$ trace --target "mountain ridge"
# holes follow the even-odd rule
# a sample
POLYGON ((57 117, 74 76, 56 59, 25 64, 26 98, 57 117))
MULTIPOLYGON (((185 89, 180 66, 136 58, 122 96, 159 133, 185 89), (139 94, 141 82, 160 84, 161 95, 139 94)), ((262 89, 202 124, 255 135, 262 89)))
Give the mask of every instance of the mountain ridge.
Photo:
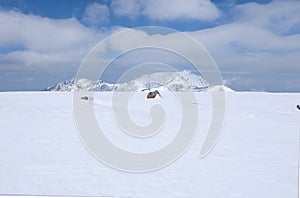
POLYGON ((109 83, 102 80, 92 81, 88 79, 84 78, 72 78, 55 84, 44 89, 43 91, 77 91, 81 90, 94 91, 137 91, 145 89, 156 89, 160 90, 181 91, 196 91, 194 92, 202 91, 208 88, 209 84, 199 75, 195 74, 187 70, 177 72, 158 72, 149 74, 145 74, 128 82, 120 83, 109 83))

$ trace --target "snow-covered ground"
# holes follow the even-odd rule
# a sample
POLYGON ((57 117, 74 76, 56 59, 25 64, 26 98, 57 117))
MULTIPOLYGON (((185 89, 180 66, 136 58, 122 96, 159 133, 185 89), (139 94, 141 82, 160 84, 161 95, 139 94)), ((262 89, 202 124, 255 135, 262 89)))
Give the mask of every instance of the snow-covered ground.
MULTIPOLYGON (((291 198, 296 198, 298 190, 298 171, 300 112, 295 109, 296 104, 300 103, 300 94, 242 93, 226 92, 226 117, 221 137, 218 143, 209 155, 203 159, 199 159, 200 149, 207 131, 211 117, 211 103, 209 94, 205 92, 195 92, 198 101, 195 105, 199 108, 199 124, 197 136, 186 153, 171 165, 155 171, 144 173, 129 173, 116 170, 103 164, 90 155, 81 142, 74 122, 72 106, 72 92, 12 92, 10 93, 0 93, 0 157, 0 194, 72 195, 88 196, 92 195, 103 196, 134 197, 194 197, 217 198, 263 198, 267 197, 278 198, 286 197, 291 198)), ((177 108, 176 100, 169 93, 163 94, 163 98, 155 100, 145 100, 145 92, 139 92, 133 95, 130 111, 131 119, 140 124, 149 123, 148 107, 156 103, 162 104, 171 113, 163 131, 152 139, 135 139, 122 133, 114 122, 111 112, 111 92, 96 93, 94 104, 99 123, 108 137, 114 144, 129 150, 146 152, 163 146, 166 142, 171 141, 175 134, 180 112, 177 108)))

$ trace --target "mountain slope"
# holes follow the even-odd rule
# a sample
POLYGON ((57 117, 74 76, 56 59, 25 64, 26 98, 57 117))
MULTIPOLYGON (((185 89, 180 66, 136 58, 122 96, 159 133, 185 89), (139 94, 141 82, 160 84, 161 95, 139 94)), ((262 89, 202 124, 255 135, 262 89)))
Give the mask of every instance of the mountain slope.
POLYGON ((173 91, 200 91, 208 87, 208 83, 199 75, 194 74, 189 71, 184 71, 180 72, 160 72, 149 74, 142 75, 141 77, 135 79, 128 82, 117 84, 111 84, 100 80, 98 81, 91 81, 87 79, 82 78, 77 80, 74 78, 56 84, 52 86, 47 87, 44 91, 74 91, 78 90, 99 91, 110 91, 114 90, 121 91, 133 91, 145 89, 167 89, 173 91))
POLYGON ((98 91, 112 91, 114 86, 114 84, 105 83, 105 82, 100 80, 98 81, 93 81, 83 78, 77 80, 74 78, 72 78, 72 79, 64 81, 48 87, 43 90, 44 91, 75 91, 79 90, 98 91))

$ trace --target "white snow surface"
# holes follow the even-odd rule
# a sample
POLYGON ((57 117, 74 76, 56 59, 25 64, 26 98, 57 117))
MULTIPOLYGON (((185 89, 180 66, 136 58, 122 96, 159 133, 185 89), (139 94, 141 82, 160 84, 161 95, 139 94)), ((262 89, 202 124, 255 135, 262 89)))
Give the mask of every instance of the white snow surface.
MULTIPOLYGON (((197 92, 197 106, 200 112, 198 132, 192 144, 180 158, 170 165, 161 169, 145 173, 127 173, 109 167, 96 160, 85 148, 80 139, 74 122, 72 106, 72 92, 0 92, 1 125, 0 140, 0 194, 63 195, 90 196, 141 197, 167 197, 244 198, 280 198, 284 197, 297 198, 298 185, 299 126, 300 112, 294 108, 300 101, 300 94, 282 93, 252 93, 226 92, 226 116, 222 134, 217 144, 210 154, 203 159, 199 158, 200 149, 209 126, 212 111, 209 92, 197 92)), ((106 136, 115 144, 126 149, 134 151, 149 151, 162 147, 174 137, 180 118, 177 101, 173 93, 162 91, 163 98, 151 100, 145 100, 146 92, 135 92, 129 104, 132 120, 139 124, 149 123, 149 108, 156 103, 161 104, 166 110, 168 117, 166 127, 157 135, 148 139, 136 139, 123 133, 114 122, 111 107, 111 100, 112 92, 101 92, 95 93, 94 102, 86 101, 94 105, 99 124, 105 132, 106 136)))
POLYGON ((96 81, 92 81, 84 78, 77 79, 73 78, 73 79, 58 83, 52 86, 46 87, 45 91, 75 91, 79 90, 98 91, 110 91, 114 90, 121 91, 136 91, 144 89, 157 89, 161 90, 164 89, 174 91, 200 91, 208 87, 207 82, 199 75, 194 74, 190 71, 185 70, 180 72, 158 72, 149 74, 145 74, 135 79, 128 82, 112 84, 100 80, 96 81))
POLYGON ((210 91, 215 92, 236 92, 234 90, 226 86, 222 85, 214 85, 216 86, 211 86, 209 87, 210 91))

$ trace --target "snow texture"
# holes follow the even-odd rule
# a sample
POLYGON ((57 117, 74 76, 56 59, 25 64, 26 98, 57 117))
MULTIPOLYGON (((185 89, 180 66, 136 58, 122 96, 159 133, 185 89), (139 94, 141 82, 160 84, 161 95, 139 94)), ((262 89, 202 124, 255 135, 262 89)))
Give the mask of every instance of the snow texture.
MULTIPOLYGON (((197 92, 197 105, 200 111, 198 132, 193 142, 187 151, 176 161, 167 167, 147 173, 137 174, 122 172, 109 167, 96 160, 84 147, 77 132, 73 117, 71 92, 0 92, 1 125, 0 142, 0 194, 68 195, 85 196, 147 197, 167 197, 246 198, 263 198, 267 197, 278 198, 286 197, 297 198, 298 186, 299 124, 300 114, 296 107, 300 99, 300 94, 241 93, 235 92, 226 92, 226 116, 221 138, 211 153, 205 159, 198 159, 200 149, 209 126, 212 111, 209 92, 197 92)), ((146 92, 135 92, 129 104, 132 120, 139 124, 149 123, 149 108, 156 103, 163 105, 166 110, 168 119, 165 128, 151 140, 133 138, 125 135, 114 122, 111 110, 111 92, 101 92, 95 93, 95 101, 83 101, 94 105, 99 124, 113 143, 128 150, 145 152, 162 147, 173 138, 180 119, 179 105, 173 92, 162 91, 163 98, 152 100, 145 99, 146 92)))

